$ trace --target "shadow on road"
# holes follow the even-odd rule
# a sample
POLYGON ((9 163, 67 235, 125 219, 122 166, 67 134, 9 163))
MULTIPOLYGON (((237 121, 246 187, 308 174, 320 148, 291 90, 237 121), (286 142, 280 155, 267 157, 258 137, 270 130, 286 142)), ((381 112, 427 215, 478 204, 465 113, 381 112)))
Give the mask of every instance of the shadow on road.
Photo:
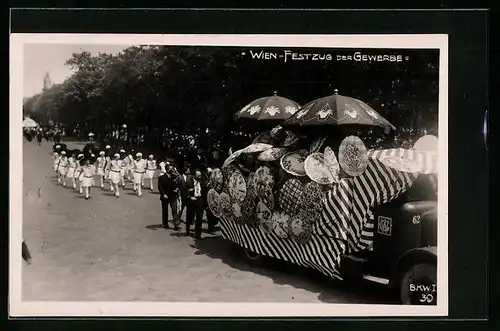
POLYGON ((150 230, 154 230, 163 229, 163 225, 161 224, 156 224, 152 225, 147 225, 146 228, 150 230))
POLYGON ((184 232, 173 232, 175 233, 171 233, 170 235, 176 237, 186 237, 191 236, 184 232))
POLYGON ((210 237, 197 240, 190 246, 196 249, 195 255, 205 255, 211 258, 219 259, 231 267, 243 271, 253 272, 272 279, 275 284, 286 285, 318 294, 319 300, 326 303, 337 303, 341 302, 350 303, 379 304, 398 304, 397 300, 391 292, 386 288, 377 284, 362 282, 347 282, 334 280, 310 268, 301 267, 284 261, 271 258, 265 258, 260 265, 252 265, 250 261, 244 256, 242 248, 220 237, 210 237))

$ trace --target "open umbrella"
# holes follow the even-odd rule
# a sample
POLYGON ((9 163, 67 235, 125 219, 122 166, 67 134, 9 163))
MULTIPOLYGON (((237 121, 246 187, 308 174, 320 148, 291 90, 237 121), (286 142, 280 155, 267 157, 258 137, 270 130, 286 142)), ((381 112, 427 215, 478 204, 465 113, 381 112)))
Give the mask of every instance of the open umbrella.
POLYGON ((28 117, 23 120, 23 127, 26 128, 31 128, 38 127, 38 124, 32 119, 28 117))
POLYGON ((387 131, 395 128, 392 124, 378 113, 371 107, 365 103, 355 98, 339 95, 337 89, 333 95, 328 96, 311 101, 302 107, 292 116, 282 123, 283 127, 298 126, 302 127, 305 126, 339 125, 356 125, 377 126, 385 128, 387 131))
POLYGON ((275 95, 259 98, 249 103, 234 115, 236 121, 243 120, 256 120, 261 121, 265 120, 276 121, 282 121, 287 119, 294 114, 300 107, 300 105, 294 101, 277 95, 277 91, 273 93, 275 95))

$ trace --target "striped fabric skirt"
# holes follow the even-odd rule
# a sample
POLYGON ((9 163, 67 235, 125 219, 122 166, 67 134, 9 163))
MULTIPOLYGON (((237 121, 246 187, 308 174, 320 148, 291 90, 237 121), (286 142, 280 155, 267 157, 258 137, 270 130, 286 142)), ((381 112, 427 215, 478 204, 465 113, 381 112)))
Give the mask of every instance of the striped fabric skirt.
POLYGON ((291 239, 283 239, 272 233, 266 233, 259 228, 252 228, 244 224, 227 221, 223 218, 219 218, 223 238, 231 241, 255 253, 265 256, 276 258, 299 265, 315 269, 329 277, 337 279, 342 279, 337 269, 342 253, 346 250, 346 245, 342 240, 318 235, 312 235, 311 239, 305 244, 300 244, 291 239))

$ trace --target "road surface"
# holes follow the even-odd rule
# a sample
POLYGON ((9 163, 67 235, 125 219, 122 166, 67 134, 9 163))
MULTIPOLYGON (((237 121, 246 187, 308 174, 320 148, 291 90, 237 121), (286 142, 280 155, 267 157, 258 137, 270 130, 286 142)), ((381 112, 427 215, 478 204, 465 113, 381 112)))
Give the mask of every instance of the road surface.
POLYGON ((204 302, 270 302, 393 303, 394 299, 383 286, 372 284, 360 284, 349 286, 343 282, 335 282, 313 271, 273 260, 260 267, 254 266, 244 259, 240 249, 220 237, 204 234, 204 239, 199 241, 158 227, 161 222, 161 211, 158 193, 147 192, 140 198, 133 194, 130 182, 127 190, 118 198, 99 188, 92 188, 92 199, 86 200, 71 188, 59 185, 52 170, 51 144, 46 143, 39 147, 35 142, 23 141, 24 164, 23 235, 31 251, 33 261, 31 265, 23 264, 22 296, 24 301, 151 301, 204 302))

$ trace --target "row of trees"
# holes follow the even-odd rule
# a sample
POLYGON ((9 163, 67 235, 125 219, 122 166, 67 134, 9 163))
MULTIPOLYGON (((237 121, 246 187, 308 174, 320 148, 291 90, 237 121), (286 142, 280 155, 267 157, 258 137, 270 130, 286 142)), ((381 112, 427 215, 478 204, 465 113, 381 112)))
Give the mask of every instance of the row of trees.
MULTIPOLYGON (((281 58, 267 60, 252 58, 250 50, 246 48, 224 47, 133 46, 116 55, 104 54, 93 55, 87 52, 75 54, 65 63, 73 69, 73 74, 63 82, 55 85, 24 101, 24 114, 42 123, 52 120, 71 126, 77 123, 84 125, 94 132, 101 132, 111 124, 127 124, 130 129, 138 126, 156 129, 167 127, 194 130, 198 128, 209 128, 213 131, 223 134, 233 128, 232 114, 253 99, 271 94, 276 90, 278 94, 293 99, 301 104, 332 93, 335 88, 342 94, 358 98, 368 103, 397 126, 434 128, 437 124, 438 53, 433 51, 397 52, 406 59, 402 62, 389 63, 346 61, 336 61, 336 54, 353 54, 350 50, 336 52, 330 60, 285 61, 281 58)), ((276 49, 269 52, 283 53, 283 49, 276 49)), ((313 52, 310 50, 294 50, 298 52, 313 52)))

